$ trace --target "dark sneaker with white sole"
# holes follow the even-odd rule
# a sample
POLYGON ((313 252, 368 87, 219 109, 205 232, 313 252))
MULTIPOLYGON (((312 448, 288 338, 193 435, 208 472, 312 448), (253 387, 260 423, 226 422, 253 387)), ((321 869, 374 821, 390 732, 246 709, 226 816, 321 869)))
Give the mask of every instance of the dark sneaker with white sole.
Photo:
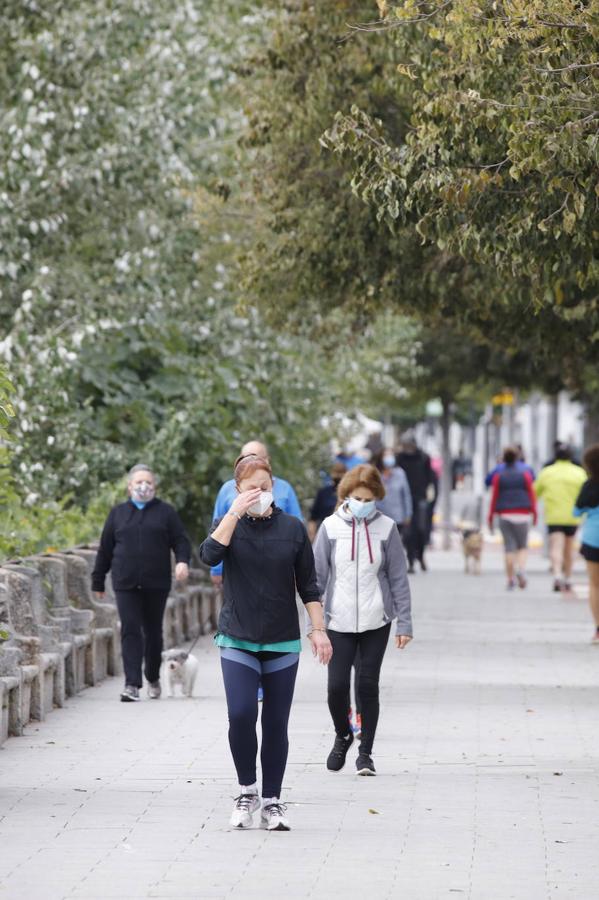
POLYGON ((147 692, 150 699, 159 699, 161 696, 161 684, 159 680, 148 684, 147 692))
POLYGON ((140 700, 139 688, 131 685, 126 685, 120 696, 120 700, 123 702, 136 702, 140 700))
POLYGON ((343 737, 337 735, 332 749, 327 759, 326 766, 329 771, 340 771, 345 764, 347 753, 355 738, 352 731, 347 736, 343 737))
POLYGON ((359 753, 356 763, 356 775, 373 776, 377 774, 371 756, 365 753, 359 753))

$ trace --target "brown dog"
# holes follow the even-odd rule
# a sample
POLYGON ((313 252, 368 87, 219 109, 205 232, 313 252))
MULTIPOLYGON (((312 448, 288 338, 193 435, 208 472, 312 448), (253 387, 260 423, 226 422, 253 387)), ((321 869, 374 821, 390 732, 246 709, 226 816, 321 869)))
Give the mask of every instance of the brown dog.
POLYGON ((483 545, 483 538, 482 533, 478 530, 469 530, 463 532, 463 548, 465 573, 469 574, 472 568, 473 574, 479 575, 481 571, 481 560, 483 545))

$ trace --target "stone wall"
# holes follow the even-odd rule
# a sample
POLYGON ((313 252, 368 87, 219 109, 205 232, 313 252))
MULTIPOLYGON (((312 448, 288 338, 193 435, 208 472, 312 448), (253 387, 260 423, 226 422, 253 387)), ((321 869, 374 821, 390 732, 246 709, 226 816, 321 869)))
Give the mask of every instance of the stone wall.
MULTIPOLYGON (((83 546, 64 552, 38 555, 5 563, 0 569, 0 629, 8 632, 9 638, 0 644, 0 744, 9 736, 21 735, 26 724, 32 720, 41 721, 56 707, 62 707, 67 698, 122 671, 119 634, 119 622, 111 584, 108 577, 104 601, 98 601, 91 592, 90 579, 96 553, 93 547, 83 546)), ((193 569, 186 585, 173 585, 168 599, 164 627, 165 647, 177 646, 216 627, 219 592, 212 587, 206 571, 193 569)))

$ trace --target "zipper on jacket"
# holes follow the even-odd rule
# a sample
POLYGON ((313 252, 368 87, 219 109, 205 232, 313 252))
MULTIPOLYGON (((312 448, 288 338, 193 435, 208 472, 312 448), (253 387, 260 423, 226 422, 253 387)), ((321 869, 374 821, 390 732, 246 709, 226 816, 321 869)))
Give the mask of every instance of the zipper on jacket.
POLYGON ((360 532, 359 525, 356 529, 356 557, 355 561, 356 567, 356 632, 359 632, 359 554, 360 532))
POLYGON ((138 589, 141 589, 142 585, 142 534, 143 514, 145 507, 137 511, 139 512, 138 533, 138 586, 137 584, 138 589))

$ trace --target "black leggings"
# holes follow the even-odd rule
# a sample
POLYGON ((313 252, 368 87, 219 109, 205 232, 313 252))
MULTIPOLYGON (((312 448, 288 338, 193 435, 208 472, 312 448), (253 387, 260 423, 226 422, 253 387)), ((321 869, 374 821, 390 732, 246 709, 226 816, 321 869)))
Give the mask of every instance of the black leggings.
POLYGON ((333 649, 333 655, 328 667, 328 704, 336 733, 340 736, 345 736, 351 732, 348 717, 347 699, 352 665, 358 648, 360 653, 360 671, 358 688, 361 704, 362 725, 360 751, 371 754, 379 716, 379 676, 383 658, 388 642, 391 623, 380 628, 359 633, 339 632, 328 629, 328 633, 333 649))
POLYGON ((258 709, 257 690, 260 682, 263 690, 263 699, 261 720, 262 732, 261 758, 262 774, 262 797, 280 797, 288 752, 288 740, 287 729, 299 659, 299 653, 254 652, 221 647, 221 661, 229 718, 229 742, 240 785, 253 785, 256 781, 257 735, 256 728, 258 709))
MULTIPOLYGON (((359 648, 357 648, 353 663, 353 669, 354 675, 353 679, 354 685, 354 690, 355 710, 356 714, 361 715, 361 704, 359 694, 360 662, 360 653, 359 648)), ((348 693, 347 702, 348 711, 352 708, 351 689, 348 693)))
POLYGON ((140 589, 128 591, 116 591, 117 608, 121 622, 121 645, 126 684, 142 688, 142 661, 145 662, 144 673, 148 681, 153 683, 159 680, 163 641, 162 624, 169 591, 160 591, 140 589))

